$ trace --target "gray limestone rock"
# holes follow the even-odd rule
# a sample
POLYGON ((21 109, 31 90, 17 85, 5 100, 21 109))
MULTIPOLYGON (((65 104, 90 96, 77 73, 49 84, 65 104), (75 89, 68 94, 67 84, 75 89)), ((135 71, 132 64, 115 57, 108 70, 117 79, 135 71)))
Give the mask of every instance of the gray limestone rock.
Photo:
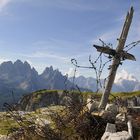
POLYGON ((87 108, 88 108, 90 112, 97 111, 98 110, 99 102, 94 100, 90 98, 88 98, 87 101, 87 108))
POLYGON ((125 122, 126 121, 126 117, 125 113, 121 113, 117 114, 116 118, 116 122, 125 122))

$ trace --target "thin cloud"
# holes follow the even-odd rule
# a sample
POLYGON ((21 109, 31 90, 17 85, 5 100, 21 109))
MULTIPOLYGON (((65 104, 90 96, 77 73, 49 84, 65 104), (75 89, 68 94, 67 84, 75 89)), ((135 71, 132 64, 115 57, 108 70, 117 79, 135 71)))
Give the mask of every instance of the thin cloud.
POLYGON ((45 52, 35 52, 31 54, 20 54, 23 56, 30 58, 46 58, 55 59, 59 60, 68 61, 68 58, 66 57, 60 56, 56 54, 53 54, 45 52))
POLYGON ((96 10, 97 8, 92 5, 91 7, 91 5, 83 4, 80 3, 75 1, 69 1, 63 0, 59 0, 55 3, 57 3, 56 7, 57 5, 58 7, 70 10, 85 10, 83 11, 92 10, 96 10))
POLYGON ((125 13, 119 17, 118 17, 114 20, 117 22, 123 22, 124 21, 126 17, 126 13, 125 13))
MULTIPOLYGON (((119 36, 119 29, 117 28, 115 29, 113 31, 113 29, 104 33, 97 36, 98 37, 92 40, 92 41, 95 45, 95 43, 99 44, 100 43, 99 39, 103 40, 105 43, 116 43, 116 41, 119 36)), ((90 42, 91 42, 91 41, 90 40, 90 42)))
POLYGON ((89 55, 89 53, 90 53, 86 47, 85 46, 84 48, 85 44, 65 40, 61 40, 53 38, 50 38, 50 39, 42 41, 41 40, 33 43, 32 46, 34 46, 34 50, 35 49, 39 52, 47 52, 47 54, 54 54, 54 52, 57 52, 57 55, 62 56, 73 58, 76 56, 77 57, 81 57, 89 55))
POLYGON ((57 0, 49 1, 51 0, 47 0, 44 2, 45 1, 40 1, 38 5, 41 5, 41 3, 45 5, 46 6, 50 7, 54 7, 67 10, 82 11, 89 11, 102 10, 106 8, 104 6, 104 8, 99 5, 98 6, 96 2, 96 6, 94 5, 92 4, 94 3, 81 2, 81 0, 75 0, 77 1, 73 0, 57 0))
MULTIPOLYGON (((56 8, 65 10, 76 11, 103 11, 108 9, 109 7, 108 5, 100 6, 102 5, 98 2, 94 1, 90 1, 86 2, 88 1, 74 0, 37 0, 39 1, 31 0, 20 0, 22 2, 25 2, 34 6, 39 7, 46 6, 44 7, 52 8, 56 8)), ((13 0, 18 2, 19 0, 13 0)))
POLYGON ((124 80, 133 81, 137 81, 137 79, 135 78, 133 74, 127 72, 126 70, 122 69, 121 71, 117 73, 115 79, 114 83, 118 83, 119 84, 122 79, 124 80))
POLYGON ((12 0, 0 0, 0 12, 2 12, 4 8, 6 8, 9 4, 11 1, 12 0))
POLYGON ((40 47, 40 46, 43 47, 48 47, 53 48, 51 47, 56 48, 60 48, 58 47, 65 48, 69 48, 71 46, 77 46, 77 47, 81 46, 81 44, 69 41, 65 40, 62 40, 54 38, 49 38, 46 40, 41 40, 37 41, 32 44, 33 46, 40 47))
POLYGON ((68 74, 68 77, 73 77, 75 75, 77 77, 81 76, 80 75, 80 72, 78 71, 76 71, 76 74, 74 68, 69 68, 68 72, 65 72, 65 75, 68 74), (74 75, 74 73, 75 73, 75 74, 74 75))

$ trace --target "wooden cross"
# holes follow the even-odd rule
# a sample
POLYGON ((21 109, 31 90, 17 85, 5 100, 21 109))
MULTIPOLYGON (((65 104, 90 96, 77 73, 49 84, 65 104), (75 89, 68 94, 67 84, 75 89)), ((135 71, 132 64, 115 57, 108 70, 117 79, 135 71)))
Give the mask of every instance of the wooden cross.
POLYGON ((111 91, 112 87, 112 85, 113 85, 117 70, 118 66, 120 65, 122 60, 128 59, 131 60, 135 60, 135 57, 131 54, 130 54, 123 50, 124 48, 128 33, 132 20, 133 16, 133 13, 134 11, 132 6, 130 10, 127 14, 123 28, 119 39, 117 40, 119 41, 116 50, 112 49, 108 47, 104 47, 95 45, 94 46, 97 50, 97 51, 111 55, 113 57, 113 61, 111 66, 109 76, 105 89, 103 93, 99 107, 100 109, 104 109, 105 108, 108 101, 109 95, 111 91))

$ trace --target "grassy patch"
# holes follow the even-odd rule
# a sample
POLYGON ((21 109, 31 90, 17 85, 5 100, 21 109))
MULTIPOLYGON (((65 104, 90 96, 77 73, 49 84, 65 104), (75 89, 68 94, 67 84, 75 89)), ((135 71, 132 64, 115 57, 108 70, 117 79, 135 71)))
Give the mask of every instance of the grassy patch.
POLYGON ((131 98, 135 96, 140 96, 140 91, 135 91, 135 92, 120 92, 120 93, 113 93, 109 97, 110 100, 113 100, 114 99, 114 97, 121 97, 122 99, 131 98), (112 95, 114 95, 112 96, 112 95), (115 96, 113 97, 113 96, 115 96))
MULTIPOLYGON (((114 97, 121 97, 122 99, 131 98, 135 96, 140 96, 140 91, 136 91, 134 92, 114 92, 110 94, 109 99, 110 101, 114 100, 114 97)), ((82 93, 84 98, 87 99, 88 97, 92 97, 94 100, 94 98, 100 100, 102 95, 101 93, 88 92, 84 92, 82 93)))
POLYGON ((43 90, 39 90, 32 93, 32 94, 36 94, 34 95, 38 94, 51 93, 57 92, 61 91, 62 93, 62 90, 53 90, 41 89, 43 90))
MULTIPOLYGON (((51 106, 47 108, 45 110, 45 107, 43 112, 43 108, 37 109, 36 112, 30 112, 30 115, 25 115, 25 116, 27 119, 31 117, 35 117, 38 116, 39 118, 51 120, 46 114, 47 114, 46 112, 50 110, 51 110, 58 113, 59 114, 63 115, 63 110, 65 109, 64 106, 51 106), (42 113, 45 112, 44 114, 42 113)), ((11 118, 6 117, 6 113, 2 113, 1 111, 0 116, 0 134, 5 135, 10 131, 10 129, 14 127, 17 128, 20 126, 11 118)), ((125 92, 117 93, 113 93, 112 92, 113 96, 111 94, 109 97, 109 98, 112 102, 114 99, 114 97, 112 96, 119 97, 123 98, 121 99, 132 98, 134 96, 140 96, 140 91, 136 91, 138 92, 125 92)), ((51 93, 58 92, 64 92, 60 90, 61 91, 53 90, 48 90, 44 89, 46 90, 42 90, 35 92, 33 92, 33 96, 35 96, 34 100, 37 102, 42 98, 42 95, 43 97, 45 93, 49 93, 53 92, 51 93)), ((102 94, 98 93, 88 92, 83 92, 82 94, 84 99, 86 100, 87 98, 91 96, 92 97, 99 100, 101 99, 102 94)), ((138 132, 140 131, 138 127, 138 132)), ((75 92, 75 94, 77 93, 79 92, 75 92)))
POLYGON ((19 126, 15 121, 10 118, 8 118, 4 115, 6 114, 1 113, 3 114, 0 113, 1 114, 0 119, 0 134, 5 135, 9 134, 7 133, 9 132, 13 129, 11 128, 19 128, 19 126))

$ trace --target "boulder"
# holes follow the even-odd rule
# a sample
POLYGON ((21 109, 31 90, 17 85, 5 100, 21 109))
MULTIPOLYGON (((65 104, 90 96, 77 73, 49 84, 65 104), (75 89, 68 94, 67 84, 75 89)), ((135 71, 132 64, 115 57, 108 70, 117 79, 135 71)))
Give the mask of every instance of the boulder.
POLYGON ((109 132, 105 132, 102 137, 101 140, 130 140, 131 138, 131 137, 127 131, 123 131, 114 133, 109 132))
POLYGON ((88 98, 87 101, 87 107, 89 110, 89 112, 97 111, 98 110, 99 102, 94 100, 90 98, 88 98))
POLYGON ((117 115, 118 111, 118 109, 117 105, 113 104, 107 104, 105 110, 105 111, 109 111, 115 115, 117 115))
POLYGON ((136 98, 137 102, 137 106, 140 106, 140 96, 137 96, 136 98))
POLYGON ((131 121, 129 120, 127 124, 128 128, 128 131, 115 132, 116 130, 115 124, 113 124, 107 123, 106 130, 101 139, 102 140, 129 140, 133 138, 133 134, 131 121))
POLYGON ((110 122, 115 121, 117 113, 118 113, 118 107, 116 105, 112 104, 107 104, 105 110, 102 110, 100 114, 101 117, 102 115, 102 118, 109 121, 110 122))
POLYGON ((116 131, 116 125, 115 124, 107 123, 107 124, 105 132, 115 133, 116 131))
POLYGON ((110 111, 102 110, 100 114, 101 117, 105 120, 112 123, 113 122, 114 123, 116 118, 116 114, 115 114, 110 111))
POLYGON ((126 114, 124 113, 121 113, 117 114, 116 118, 116 122, 125 122, 126 120, 126 114))

